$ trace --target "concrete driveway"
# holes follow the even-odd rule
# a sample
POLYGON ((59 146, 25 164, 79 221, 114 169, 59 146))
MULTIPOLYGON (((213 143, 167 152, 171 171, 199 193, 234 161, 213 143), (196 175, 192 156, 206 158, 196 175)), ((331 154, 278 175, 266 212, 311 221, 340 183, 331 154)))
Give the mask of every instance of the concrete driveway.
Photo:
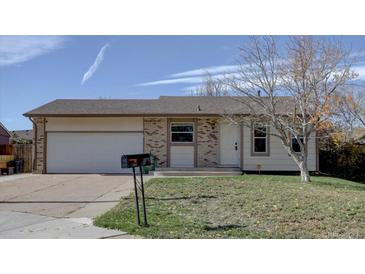
POLYGON ((108 210, 116 205, 121 197, 128 196, 133 189, 132 176, 114 175, 33 175, 9 176, 0 177, 0 238, 104 238, 125 235, 120 231, 116 231, 99 228, 92 225, 92 219, 108 210))

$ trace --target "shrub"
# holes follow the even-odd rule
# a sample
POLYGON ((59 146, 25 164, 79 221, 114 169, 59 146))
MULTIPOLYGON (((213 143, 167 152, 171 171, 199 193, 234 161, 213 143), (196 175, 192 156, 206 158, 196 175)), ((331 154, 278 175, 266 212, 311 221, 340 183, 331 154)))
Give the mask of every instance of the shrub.
POLYGON ((326 173, 330 175, 361 182, 365 182, 365 146, 357 144, 351 142, 341 143, 337 143, 330 140, 327 144, 325 148, 321 148, 319 152, 319 168, 320 172, 326 173))

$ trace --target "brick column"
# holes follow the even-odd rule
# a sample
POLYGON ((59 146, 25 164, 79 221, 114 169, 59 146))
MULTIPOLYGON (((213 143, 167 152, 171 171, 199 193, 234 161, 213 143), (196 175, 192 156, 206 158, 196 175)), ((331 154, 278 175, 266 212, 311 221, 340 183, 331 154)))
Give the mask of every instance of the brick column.
POLYGON ((37 130, 35 130, 35 126, 33 124, 33 129, 34 135, 36 131, 38 136, 34 136, 35 139, 33 140, 34 144, 33 151, 35 159, 35 165, 33 168, 33 173, 40 174, 45 173, 45 145, 46 147, 45 141, 46 143, 45 136, 45 118, 35 118, 33 119, 37 127, 37 130))
POLYGON ((168 132, 167 127, 167 118, 144 118, 144 153, 152 153, 157 159, 158 167, 167 167, 167 143, 168 139, 167 132, 168 132))
POLYGON ((198 167, 218 167, 219 147, 219 118, 198 118, 197 123, 197 131, 198 129, 197 136, 197 163, 198 167))

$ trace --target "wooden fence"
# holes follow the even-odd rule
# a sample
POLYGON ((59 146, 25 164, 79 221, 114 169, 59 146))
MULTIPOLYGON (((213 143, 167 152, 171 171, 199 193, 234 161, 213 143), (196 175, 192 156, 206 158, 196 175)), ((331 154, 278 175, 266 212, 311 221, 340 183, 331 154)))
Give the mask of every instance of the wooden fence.
POLYGON ((32 172, 32 163, 33 165, 32 158, 32 144, 14 144, 12 145, 13 149, 13 154, 15 157, 16 158, 20 158, 24 160, 24 168, 23 172, 32 172))
POLYGON ((4 144, 0 144, 0 155, 13 155, 13 149, 12 145, 8 144, 10 145, 4 144))

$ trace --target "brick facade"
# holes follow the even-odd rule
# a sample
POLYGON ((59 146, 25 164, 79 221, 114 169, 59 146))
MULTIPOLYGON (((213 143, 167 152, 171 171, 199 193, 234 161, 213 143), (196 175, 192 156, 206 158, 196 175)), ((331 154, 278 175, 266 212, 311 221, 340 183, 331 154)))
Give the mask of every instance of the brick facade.
POLYGON ((33 168, 33 173, 40 174, 45 173, 45 163, 46 159, 45 155, 46 151, 46 146, 45 141, 46 143, 45 130, 45 118, 34 118, 34 122, 35 122, 37 126, 37 130, 35 130, 35 126, 33 124, 33 133, 34 135, 36 131, 38 135, 33 137, 36 138, 33 143, 34 143, 34 147, 33 152, 36 153, 33 157, 35 157, 35 164, 33 168))
POLYGON ((197 121, 197 167, 216 167, 219 162, 219 118, 198 118, 197 121))
MULTIPOLYGON (((196 134, 197 142, 196 147, 197 151, 196 156, 197 167, 216 167, 219 162, 219 118, 196 118, 196 134)), ((146 117, 143 122, 144 144, 144 153, 151 153, 156 156, 158 163, 158 167, 167 167, 168 163, 168 118, 158 118, 146 117)), ((46 149, 45 118, 33 118, 37 126, 36 132, 33 124, 33 133, 38 132, 35 141, 34 139, 35 164, 33 169, 33 173, 41 174, 46 172, 46 149)))
POLYGON ((158 167, 167 167, 167 149, 168 139, 167 118, 144 118, 144 153, 152 153, 157 159, 158 167))

